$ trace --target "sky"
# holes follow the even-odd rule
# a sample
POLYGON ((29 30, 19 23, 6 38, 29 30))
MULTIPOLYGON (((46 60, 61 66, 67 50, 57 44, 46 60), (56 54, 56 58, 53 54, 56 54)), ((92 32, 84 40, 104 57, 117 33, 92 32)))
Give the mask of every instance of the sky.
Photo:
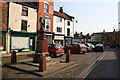
POLYGON ((54 10, 59 11, 59 7, 63 6, 64 12, 70 15, 75 17, 75 21, 76 20, 79 22, 75 23, 74 33, 75 32, 77 31, 78 33, 83 32, 83 34, 87 34, 88 33, 93 34, 91 33, 102 32, 104 29, 107 32, 112 32, 114 28, 115 29, 118 29, 118 4, 119 0, 66 0, 62 1, 58 0, 55 0, 54 6, 54 10))

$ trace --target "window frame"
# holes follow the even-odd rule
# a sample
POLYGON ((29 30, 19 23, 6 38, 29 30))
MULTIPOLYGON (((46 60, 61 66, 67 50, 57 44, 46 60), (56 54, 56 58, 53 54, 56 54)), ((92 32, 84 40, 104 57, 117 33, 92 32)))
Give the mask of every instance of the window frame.
POLYGON ((28 7, 22 6, 22 13, 21 13, 22 16, 28 16, 28 7), (24 12, 26 12, 24 13, 24 12), (25 10, 26 9, 26 10, 25 10), (25 13, 26 13, 26 14, 25 13))
POLYGON ((67 28, 67 36, 70 36, 70 28, 67 28))
POLYGON ((62 23, 62 17, 57 17, 57 20, 55 21, 60 22, 62 23))
POLYGON ((70 21, 67 21, 67 25, 70 26, 70 21))
POLYGON ((23 19, 21 21, 21 31, 27 31, 27 27, 28 21, 23 19), (24 25, 23 21, 27 22, 26 23, 26 25, 24 25), (26 27, 26 28, 25 29, 25 27, 26 27))
POLYGON ((57 27, 57 32, 62 33, 62 28, 61 27, 57 27))
POLYGON ((48 3, 44 3, 44 13, 49 13, 49 4, 48 3))

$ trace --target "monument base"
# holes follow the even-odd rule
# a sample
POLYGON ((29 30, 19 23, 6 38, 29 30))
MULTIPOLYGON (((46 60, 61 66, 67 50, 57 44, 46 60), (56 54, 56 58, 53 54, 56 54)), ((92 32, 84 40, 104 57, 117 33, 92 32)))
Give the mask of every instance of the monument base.
POLYGON ((41 56, 40 58, 41 54, 45 55, 46 59, 47 62, 51 60, 51 57, 50 57, 48 52, 44 52, 46 53, 35 53, 34 57, 33 58, 33 63, 39 63, 41 59, 40 60, 41 56))

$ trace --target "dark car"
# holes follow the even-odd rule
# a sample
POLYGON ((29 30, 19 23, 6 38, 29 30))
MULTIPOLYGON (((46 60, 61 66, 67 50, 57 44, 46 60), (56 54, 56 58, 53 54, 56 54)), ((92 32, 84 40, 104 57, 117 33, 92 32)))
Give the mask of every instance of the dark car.
POLYGON ((83 53, 87 52, 87 49, 83 46, 79 44, 73 44, 69 45, 65 47, 65 51, 70 50, 72 54, 73 53, 83 53))
POLYGON ((99 52, 103 52, 105 49, 103 44, 96 44, 95 47, 94 51, 99 52))
POLYGON ((64 54, 64 48, 61 44, 57 43, 56 44, 52 44, 48 45, 48 52, 49 52, 51 57, 56 57, 64 54))
POLYGON ((114 43, 111 43, 110 46, 110 48, 116 48, 118 46, 114 43))

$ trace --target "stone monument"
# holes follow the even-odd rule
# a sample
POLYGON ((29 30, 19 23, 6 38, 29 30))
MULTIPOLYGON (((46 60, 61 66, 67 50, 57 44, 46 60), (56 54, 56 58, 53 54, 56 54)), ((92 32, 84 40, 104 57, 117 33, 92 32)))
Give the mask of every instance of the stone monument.
POLYGON ((47 57, 49 56, 48 49, 48 44, 46 38, 46 33, 44 28, 44 24, 45 23, 41 22, 41 27, 37 34, 37 38, 36 51, 34 52, 36 52, 34 57, 33 58, 33 62, 38 63, 39 63, 41 59, 40 58, 41 53, 43 56, 44 54, 46 58, 47 57))

